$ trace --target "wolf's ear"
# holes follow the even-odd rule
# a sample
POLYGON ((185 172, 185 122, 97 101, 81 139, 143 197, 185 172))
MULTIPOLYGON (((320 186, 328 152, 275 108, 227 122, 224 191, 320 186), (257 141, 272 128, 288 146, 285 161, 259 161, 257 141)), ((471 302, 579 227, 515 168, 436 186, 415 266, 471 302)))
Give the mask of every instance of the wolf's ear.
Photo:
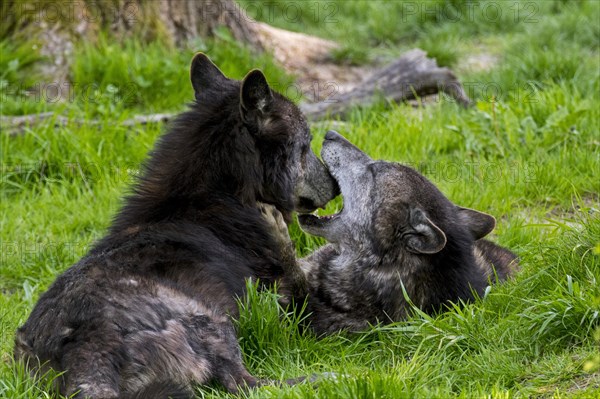
POLYGON ((243 80, 242 82, 240 96, 240 104, 242 116, 254 111, 264 112, 269 108, 273 101, 273 95, 264 75, 260 70, 255 69, 249 72, 243 80))
POLYGON ((417 208, 410 209, 410 218, 409 223, 410 227, 410 231, 406 233, 405 238, 407 247, 409 251, 419 254, 433 254, 442 250, 446 244, 447 239, 443 231, 432 222, 421 209, 417 208))
POLYGON ((460 222, 464 224, 469 229, 475 240, 481 239, 490 233, 495 228, 496 222, 495 218, 488 214, 471 209, 458 207, 458 215, 460 222))
POLYGON ((228 80, 218 67, 210 60, 206 54, 202 53, 198 53, 193 57, 190 73, 191 81, 197 99, 202 91, 214 86, 226 80, 228 80))

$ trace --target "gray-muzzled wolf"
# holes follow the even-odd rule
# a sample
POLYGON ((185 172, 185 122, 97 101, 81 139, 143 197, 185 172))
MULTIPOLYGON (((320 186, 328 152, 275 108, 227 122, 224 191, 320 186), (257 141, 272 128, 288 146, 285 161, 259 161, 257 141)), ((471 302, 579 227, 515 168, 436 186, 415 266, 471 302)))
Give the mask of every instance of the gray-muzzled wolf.
POLYGON ((261 383, 244 366, 231 317, 238 313, 236 298, 244 295, 246 279, 253 278, 268 286, 282 277, 290 258, 289 248, 265 220, 263 203, 274 207, 289 221, 292 211, 310 211, 325 204, 338 193, 335 182, 310 148, 310 132, 304 117, 291 101, 271 90, 263 74, 257 70, 252 71, 241 81, 229 79, 203 54, 197 54, 192 63, 191 79, 196 99, 188 111, 179 116, 158 142, 133 193, 128 197, 107 234, 78 262, 63 273, 40 298, 25 324, 17 331, 14 355, 32 368, 53 369, 65 372, 56 380, 61 394, 94 399, 129 398, 157 399, 193 397, 192 385, 216 381, 232 392, 261 383))
POLYGON ((303 303, 304 295, 308 294, 307 307, 311 327, 318 334, 332 333, 341 330, 356 331, 365 329, 369 324, 388 323, 404 319, 410 310, 403 289, 415 306, 428 313, 439 311, 450 302, 468 301, 483 294, 487 286, 496 280, 504 280, 517 269, 517 257, 508 250, 482 238, 491 232, 495 226, 495 219, 487 214, 457 206, 450 201, 429 181, 415 170, 399 164, 372 159, 336 132, 331 131, 326 134, 321 157, 340 187, 343 198, 343 208, 338 214, 321 217, 313 215, 298 215, 299 223, 303 231, 325 238, 329 243, 298 262, 302 272, 295 276, 294 281, 282 286, 283 292, 295 298, 296 303, 303 303))

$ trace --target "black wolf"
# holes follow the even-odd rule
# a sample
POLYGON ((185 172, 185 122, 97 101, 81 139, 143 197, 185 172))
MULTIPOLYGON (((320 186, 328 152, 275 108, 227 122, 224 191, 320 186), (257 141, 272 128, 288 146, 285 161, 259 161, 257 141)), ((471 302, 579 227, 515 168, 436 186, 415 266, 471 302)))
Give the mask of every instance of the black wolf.
MULTIPOLYGON (((483 293, 492 280, 505 280, 517 267, 517 257, 509 251, 481 238, 491 232, 495 226, 495 219, 490 215, 457 206, 448 200, 431 182, 411 168, 394 163, 373 160, 336 132, 329 131, 326 135, 322 151, 322 158, 339 185, 344 199, 343 210, 338 214, 322 217, 311 215, 298 215, 300 226, 308 233, 323 237, 330 243, 299 262, 308 286, 308 310, 312 328, 319 334, 347 330, 354 331, 364 329, 370 324, 387 323, 404 319, 411 309, 404 296, 403 288, 414 305, 426 312, 437 312, 450 302, 467 301, 483 293)), ((302 302, 302 295, 297 295, 302 284, 296 282, 284 288, 302 302)))
POLYGON ((288 221, 293 211, 310 211, 325 204, 337 194, 335 182, 310 148, 310 133, 306 121, 293 103, 271 90, 262 72, 253 69, 241 82, 229 79, 203 54, 198 54, 192 62, 191 79, 196 99, 190 110, 177 118, 172 127, 158 142, 134 191, 116 217, 106 237, 99 241, 86 256, 60 276, 39 300, 29 318, 16 334, 15 357, 33 366, 41 365, 65 372, 59 383, 60 393, 85 398, 159 398, 192 396, 191 385, 216 381, 232 392, 259 383, 243 366, 236 336, 230 317, 237 314, 236 297, 244 295, 246 278, 258 279, 264 284, 272 284, 284 274, 290 254, 264 217, 264 204, 276 208, 288 221))

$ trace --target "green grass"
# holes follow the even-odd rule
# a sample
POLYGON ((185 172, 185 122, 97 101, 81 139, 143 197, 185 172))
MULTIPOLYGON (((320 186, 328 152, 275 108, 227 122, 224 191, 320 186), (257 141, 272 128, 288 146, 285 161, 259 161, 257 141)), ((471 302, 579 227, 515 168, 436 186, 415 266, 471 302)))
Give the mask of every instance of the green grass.
POLYGON ((156 42, 144 45, 131 40, 122 45, 111 43, 109 39, 101 38, 98 44, 84 44, 79 49, 72 69, 71 80, 81 86, 81 94, 77 99, 84 112, 111 115, 117 110, 124 109, 133 110, 139 113, 164 112, 166 110, 181 110, 185 102, 191 99, 184 94, 189 92, 189 74, 181 71, 189 70, 189 63, 195 52, 201 51, 206 52, 228 77, 240 79, 252 68, 260 67, 267 75, 275 87, 284 88, 293 83, 293 78, 287 75, 275 66, 269 55, 255 55, 248 49, 234 43, 229 35, 225 32, 215 39, 193 43, 185 51, 156 42))
MULTIPOLYGON (((403 103, 387 109, 381 105, 356 110, 339 131, 373 157, 407 163, 424 173, 456 203, 493 214, 499 223, 491 238, 519 254, 522 270, 513 281, 492 288, 483 300, 434 317, 417 313, 407 321, 349 336, 340 335, 319 339, 299 332, 297 319, 276 307, 276 294, 251 292, 241 302, 242 312, 238 325, 246 365, 254 375, 276 379, 333 371, 339 379, 322 381, 317 389, 308 383, 293 387, 264 387, 245 395, 251 398, 598 398, 600 393, 600 118, 599 3, 592 1, 568 2, 557 1, 519 2, 518 7, 535 6, 535 22, 513 19, 511 2, 478 2, 480 8, 492 3, 501 5, 504 15, 497 22, 476 18, 455 22, 448 11, 425 14, 422 7, 465 7, 460 1, 416 3, 421 13, 393 23, 407 3, 363 1, 319 3, 322 18, 309 18, 314 2, 267 2, 276 10, 301 6, 303 19, 293 21, 274 11, 270 23, 295 30, 316 33, 339 41, 344 46, 335 56, 342 63, 359 64, 372 59, 389 58, 408 48, 420 45, 438 58, 439 63, 455 67, 476 105, 466 111, 444 97, 435 103, 415 108, 403 103), (478 52, 494 55, 498 62, 488 70, 473 70, 463 65, 463 58, 478 52), (322 19, 327 5, 336 6, 335 23, 322 19)), ((1 41, 2 115, 14 115, 53 110, 78 119, 97 119, 101 125, 39 126, 18 137, 0 136, 0 398, 47 398, 49 376, 35 382, 9 360, 15 330, 26 319, 37 298, 59 273, 83 256, 93 241, 102 237, 144 158, 164 126, 152 125, 125 129, 117 122, 136 114, 180 110, 194 95, 188 82, 189 61, 196 50, 206 51, 229 76, 240 78, 252 67, 263 68, 274 87, 284 88, 293 81, 265 55, 256 55, 234 43, 225 31, 212 41, 192 43, 188 49, 175 49, 158 41, 143 45, 133 40, 119 44, 105 36, 95 44, 78 44, 70 78, 90 92, 77 91, 70 101, 49 104, 4 88, 23 87, 37 83, 31 67, 40 59, 31 43, 1 41)), ((303 233, 295 223, 289 230, 301 256, 324 243, 303 233)), ((328 123, 314 125, 314 149, 318 152, 328 123)), ((230 397, 217 388, 198 388, 199 398, 230 397)), ((326 211, 342 206, 338 199, 326 211)))

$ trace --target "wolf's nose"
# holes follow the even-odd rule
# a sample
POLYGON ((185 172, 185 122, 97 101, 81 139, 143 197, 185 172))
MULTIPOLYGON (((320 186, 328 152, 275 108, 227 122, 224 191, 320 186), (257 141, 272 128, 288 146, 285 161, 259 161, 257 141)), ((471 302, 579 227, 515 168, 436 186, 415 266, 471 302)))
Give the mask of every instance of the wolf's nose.
POLYGON ((342 137, 340 134, 335 131, 331 130, 327 132, 325 136, 325 140, 336 140, 342 137))

